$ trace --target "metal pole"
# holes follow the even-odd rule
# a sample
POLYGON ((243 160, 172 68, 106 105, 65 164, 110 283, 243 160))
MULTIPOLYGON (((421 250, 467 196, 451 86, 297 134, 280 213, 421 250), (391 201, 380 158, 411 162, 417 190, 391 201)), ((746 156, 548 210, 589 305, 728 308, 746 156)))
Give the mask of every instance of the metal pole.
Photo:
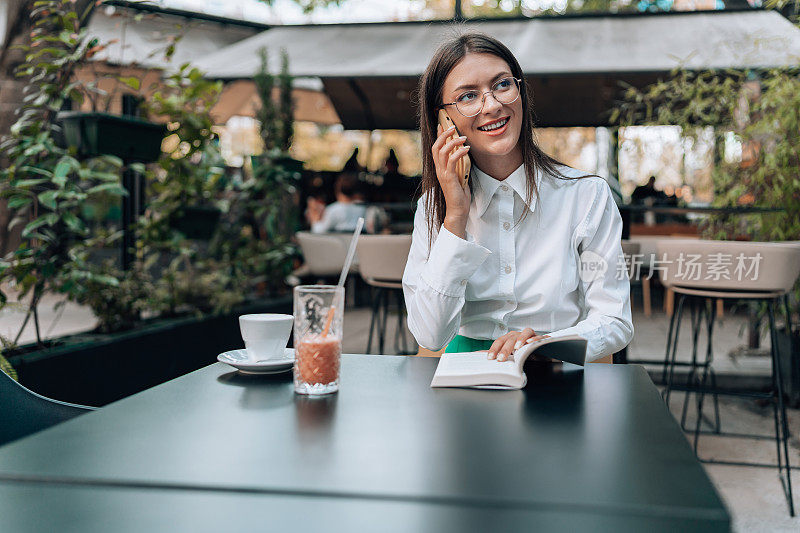
MULTIPOLYGON (((133 255, 132 250, 135 245, 135 238, 133 227, 137 215, 143 213, 144 203, 144 178, 130 168, 132 159, 123 159, 124 167, 122 178, 122 184, 127 193, 122 199, 121 228, 123 232, 121 254, 121 266, 124 271, 129 270, 133 263, 133 255)), ((122 116, 137 116, 139 101, 134 95, 122 95, 122 116)))
POLYGON ((122 199, 121 227, 123 234, 122 238, 121 259, 122 270, 127 271, 133 263, 133 259, 131 250, 134 245, 134 237, 132 227, 134 216, 134 206, 135 184, 136 176, 134 171, 130 167, 131 160, 124 160, 125 169, 122 176, 122 184, 127 193, 122 199))

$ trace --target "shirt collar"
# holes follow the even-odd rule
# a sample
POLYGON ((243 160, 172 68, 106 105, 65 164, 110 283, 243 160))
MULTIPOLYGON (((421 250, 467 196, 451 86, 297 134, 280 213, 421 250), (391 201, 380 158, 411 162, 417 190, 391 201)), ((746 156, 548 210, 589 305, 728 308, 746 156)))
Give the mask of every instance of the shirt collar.
MULTIPOLYGON (((519 167, 503 181, 498 180, 490 176, 481 170, 476 166, 472 164, 473 190, 473 201, 476 207, 478 216, 482 217, 498 188, 504 184, 510 187, 525 201, 527 192, 527 178, 525 172, 524 164, 519 167)), ((536 198, 535 197, 529 206, 531 212, 535 211, 536 198)), ((536 179, 538 186, 541 180, 538 171, 536 179)))

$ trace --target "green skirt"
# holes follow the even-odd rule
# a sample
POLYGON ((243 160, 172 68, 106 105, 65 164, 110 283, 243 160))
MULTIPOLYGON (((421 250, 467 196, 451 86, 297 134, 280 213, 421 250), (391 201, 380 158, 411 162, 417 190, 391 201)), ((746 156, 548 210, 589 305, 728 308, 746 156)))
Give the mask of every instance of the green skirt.
POLYGON ((475 339, 459 335, 457 335, 447 346, 444 353, 467 352, 484 350, 488 350, 494 341, 490 339, 475 339))

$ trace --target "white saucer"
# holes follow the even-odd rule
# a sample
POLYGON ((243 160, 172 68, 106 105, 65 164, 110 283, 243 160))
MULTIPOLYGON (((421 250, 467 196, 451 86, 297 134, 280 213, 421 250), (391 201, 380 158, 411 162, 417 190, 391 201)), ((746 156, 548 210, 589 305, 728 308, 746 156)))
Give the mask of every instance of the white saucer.
POLYGON ((249 357, 246 349, 240 349, 228 351, 218 355, 217 360, 236 368, 240 373, 249 374, 275 374, 288 371, 293 368, 294 360, 294 349, 290 348, 284 348, 284 358, 270 359, 255 361, 249 357))

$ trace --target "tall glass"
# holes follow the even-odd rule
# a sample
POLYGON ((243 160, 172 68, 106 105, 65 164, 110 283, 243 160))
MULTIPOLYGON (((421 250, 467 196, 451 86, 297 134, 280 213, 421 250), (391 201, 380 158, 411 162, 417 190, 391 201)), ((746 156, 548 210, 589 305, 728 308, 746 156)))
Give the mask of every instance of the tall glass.
POLYGON ((338 391, 340 366, 344 303, 344 288, 328 285, 307 285, 294 287, 294 343, 295 349, 294 382, 296 393, 310 395, 323 395, 338 391))

